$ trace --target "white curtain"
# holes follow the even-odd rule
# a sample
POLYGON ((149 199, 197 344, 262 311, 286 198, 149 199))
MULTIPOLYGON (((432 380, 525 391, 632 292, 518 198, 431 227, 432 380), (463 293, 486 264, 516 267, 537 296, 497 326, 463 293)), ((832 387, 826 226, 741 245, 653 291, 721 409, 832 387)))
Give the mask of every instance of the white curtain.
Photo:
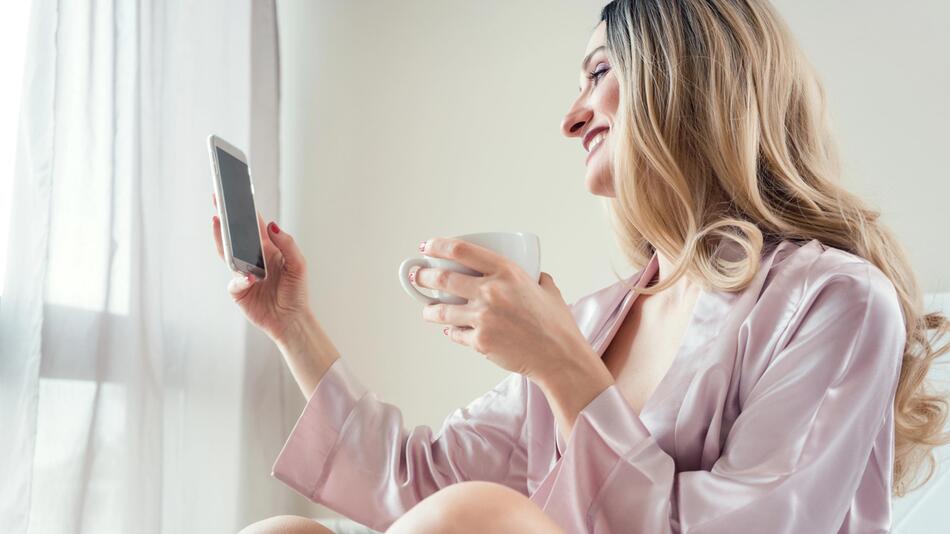
POLYGON ((304 402, 271 342, 245 322, 225 290, 231 274, 215 253, 211 234, 212 190, 205 138, 213 132, 247 150, 255 180, 258 207, 266 219, 278 219, 277 125, 278 79, 276 16, 273 0, 204 0, 200 2, 129 0, 32 0, 5 292, 0 301, 0 530, 3 534, 232 532, 266 515, 300 512, 307 502, 270 477, 270 467, 304 402))

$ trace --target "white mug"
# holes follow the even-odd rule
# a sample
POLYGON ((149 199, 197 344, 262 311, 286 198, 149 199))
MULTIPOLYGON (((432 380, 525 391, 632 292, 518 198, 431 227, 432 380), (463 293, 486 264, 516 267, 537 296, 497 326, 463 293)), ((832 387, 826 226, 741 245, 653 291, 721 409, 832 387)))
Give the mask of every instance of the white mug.
MULTIPOLYGON (((540 243, 537 234, 520 232, 485 232, 462 235, 453 238, 472 243, 496 252, 518 264, 533 279, 540 283, 540 243)), ((436 268, 454 271, 473 276, 482 276, 483 274, 451 260, 429 256, 411 257, 404 260, 399 267, 399 280, 402 286, 409 295, 426 304, 444 303, 449 304, 467 304, 467 299, 443 291, 427 288, 435 293, 435 297, 428 296, 419 291, 408 279, 408 274, 413 267, 436 268)))

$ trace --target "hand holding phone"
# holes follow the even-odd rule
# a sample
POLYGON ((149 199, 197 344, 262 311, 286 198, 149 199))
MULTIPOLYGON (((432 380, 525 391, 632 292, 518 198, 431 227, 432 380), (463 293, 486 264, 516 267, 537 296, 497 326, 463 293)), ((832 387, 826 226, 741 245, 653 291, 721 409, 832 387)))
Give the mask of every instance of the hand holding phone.
POLYGON ((254 206, 253 191, 245 158, 240 151, 214 135, 209 139, 214 179, 213 205, 218 214, 212 217, 212 226, 217 253, 237 276, 229 282, 228 291, 250 321, 279 343, 288 343, 285 337, 289 327, 309 318, 310 314, 305 260, 293 237, 273 223, 265 226, 264 219, 254 206), (216 152, 220 146, 229 147, 226 157, 216 152), (226 158, 232 156, 238 163, 226 158))

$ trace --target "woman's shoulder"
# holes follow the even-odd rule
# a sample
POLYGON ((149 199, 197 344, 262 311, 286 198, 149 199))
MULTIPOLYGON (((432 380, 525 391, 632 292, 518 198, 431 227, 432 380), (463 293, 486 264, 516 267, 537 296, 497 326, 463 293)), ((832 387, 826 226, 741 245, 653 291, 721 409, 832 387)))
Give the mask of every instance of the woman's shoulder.
MULTIPOLYGON (((888 346, 902 346, 906 334, 901 304, 895 285, 873 262, 850 252, 830 246, 813 239, 805 242, 782 241, 764 258, 759 275, 763 281, 756 297, 743 300, 753 303, 750 309, 734 310, 744 315, 739 333, 746 342, 746 372, 761 373, 776 356, 776 352, 790 345, 832 346, 837 342, 868 334, 888 346), (793 344, 796 337, 801 341, 793 344)), ((834 366, 847 364, 848 355, 842 350, 839 363, 832 357, 826 364, 834 366)), ((882 363, 891 364, 891 355, 882 352, 882 363)), ((898 362, 901 350, 897 347, 893 361, 898 362)))
POLYGON ((755 283, 746 290, 759 293, 732 301, 737 320, 741 371, 744 385, 739 397, 743 400, 760 377, 778 361, 838 377, 858 357, 866 368, 874 367, 890 377, 897 373, 906 336, 901 304, 895 285, 874 263, 865 258, 813 239, 804 242, 782 241, 764 257, 755 283), (874 350, 853 349, 861 344, 873 346, 874 350))
POLYGON ((830 246, 816 239, 798 240, 784 239, 764 253, 758 276, 762 278, 759 301, 781 300, 785 305, 799 304, 823 292, 831 292, 842 298, 847 298, 854 303, 873 297, 887 301, 893 306, 899 303, 896 288, 890 279, 871 261, 851 252, 830 246))

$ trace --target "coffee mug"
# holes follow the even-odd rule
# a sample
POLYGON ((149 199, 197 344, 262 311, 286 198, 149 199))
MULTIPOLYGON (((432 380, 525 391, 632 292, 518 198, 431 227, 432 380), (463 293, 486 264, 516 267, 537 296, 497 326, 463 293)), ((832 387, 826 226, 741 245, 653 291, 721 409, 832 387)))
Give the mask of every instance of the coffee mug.
MULTIPOLYGON (((520 232, 485 232, 461 235, 452 238, 469 242, 493 251, 509 259, 517 264, 536 281, 540 283, 540 243, 537 234, 520 232)), ((442 291, 426 288, 434 292, 435 298, 424 294, 408 280, 408 274, 413 267, 445 269, 473 276, 482 276, 483 274, 451 260, 428 256, 406 258, 399 267, 399 280, 402 286, 409 295, 426 304, 444 303, 449 304, 467 304, 467 299, 442 291)))

